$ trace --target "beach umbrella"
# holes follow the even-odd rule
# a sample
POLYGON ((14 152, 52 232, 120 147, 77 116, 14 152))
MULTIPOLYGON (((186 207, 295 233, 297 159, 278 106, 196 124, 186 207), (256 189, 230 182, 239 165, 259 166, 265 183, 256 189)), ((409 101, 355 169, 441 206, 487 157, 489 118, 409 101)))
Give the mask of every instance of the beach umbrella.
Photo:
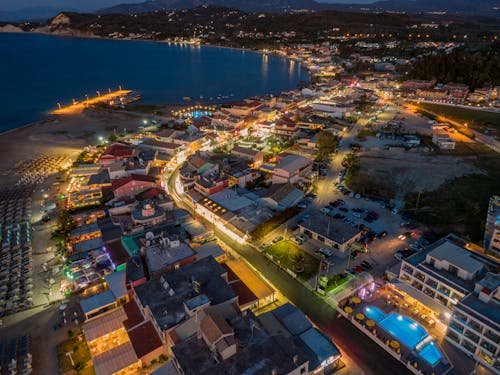
POLYGON ((352 307, 348 306, 347 305, 344 309, 345 312, 349 314, 351 314, 353 311, 352 307))
POLYGON ((366 323, 366 324, 368 327, 372 327, 376 324, 375 323, 374 321, 370 319, 371 320, 367 320, 366 323))
POLYGON ((364 319, 364 315, 361 313, 357 313, 355 317, 356 317, 357 320, 362 320, 364 319))
POLYGON ((399 342, 395 340, 391 340, 389 345, 394 349, 396 349, 400 348, 400 346, 399 342))
POLYGON ((357 304, 361 302, 360 298, 356 296, 352 298, 352 302, 357 304))

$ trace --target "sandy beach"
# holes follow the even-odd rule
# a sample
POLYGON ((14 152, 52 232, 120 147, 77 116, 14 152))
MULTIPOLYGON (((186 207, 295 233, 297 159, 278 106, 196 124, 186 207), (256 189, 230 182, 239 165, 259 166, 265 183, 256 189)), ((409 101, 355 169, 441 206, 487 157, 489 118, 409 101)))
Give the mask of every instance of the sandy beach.
POLYGON ((19 179, 19 175, 14 173, 13 167, 24 161, 28 161, 41 156, 63 156, 74 159, 84 146, 91 144, 96 145, 99 141, 99 137, 106 139, 116 131, 117 135, 125 131, 137 130, 142 124, 142 120, 155 118, 161 121, 168 119, 172 110, 177 110, 185 106, 177 105, 161 105, 158 110, 158 115, 119 110, 101 110, 87 109, 80 114, 74 115, 51 115, 40 121, 18 128, 4 132, 0 134, 0 173, 2 177, 0 187, 5 187, 13 184, 19 179))

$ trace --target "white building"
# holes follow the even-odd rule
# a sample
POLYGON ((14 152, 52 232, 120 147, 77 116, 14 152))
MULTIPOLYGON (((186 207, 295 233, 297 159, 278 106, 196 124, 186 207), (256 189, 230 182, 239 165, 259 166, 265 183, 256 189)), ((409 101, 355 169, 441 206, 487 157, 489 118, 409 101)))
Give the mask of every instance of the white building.
POLYGON ((500 275, 498 271, 500 267, 500 263, 482 254, 469 250, 470 246, 467 241, 453 235, 449 235, 424 250, 402 261, 399 278, 406 283, 397 287, 434 311, 441 321, 448 324, 445 339, 466 353, 496 372, 500 371, 500 275))

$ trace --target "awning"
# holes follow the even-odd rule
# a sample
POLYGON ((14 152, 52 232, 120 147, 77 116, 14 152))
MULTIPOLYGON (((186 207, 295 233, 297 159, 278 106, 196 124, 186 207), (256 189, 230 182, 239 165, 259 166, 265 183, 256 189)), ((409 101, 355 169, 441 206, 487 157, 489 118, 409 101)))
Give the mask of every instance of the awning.
POLYGON ((408 284, 398 279, 394 279, 389 282, 395 287, 395 288, 405 293, 419 302, 428 307, 432 310, 444 316, 451 313, 450 309, 435 300, 431 297, 422 292, 408 284))

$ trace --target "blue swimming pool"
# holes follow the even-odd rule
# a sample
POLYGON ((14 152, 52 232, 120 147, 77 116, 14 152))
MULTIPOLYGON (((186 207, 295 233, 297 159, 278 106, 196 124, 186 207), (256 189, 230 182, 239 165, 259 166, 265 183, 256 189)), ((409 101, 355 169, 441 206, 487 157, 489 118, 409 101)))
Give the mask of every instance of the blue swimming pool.
POLYGON ((422 326, 405 316, 398 314, 389 314, 386 318, 379 322, 378 324, 408 347, 414 349, 417 345, 419 343, 428 336, 427 332, 422 326))
POLYGON ((373 306, 368 306, 364 308, 364 312, 367 318, 371 319, 400 342, 412 350, 416 350, 418 344, 424 345, 418 351, 419 356, 428 362, 433 367, 443 356, 424 328, 419 324, 406 316, 394 313, 386 314, 378 308, 373 306), (427 340, 423 342, 426 338, 427 340))
POLYGON ((442 358, 442 354, 434 343, 435 342, 430 342, 422 347, 418 352, 419 356, 426 360, 431 366, 433 366, 442 358))
POLYGON ((367 317, 377 323, 384 319, 387 315, 382 311, 376 307, 372 306, 368 306, 364 308, 364 312, 367 317))

